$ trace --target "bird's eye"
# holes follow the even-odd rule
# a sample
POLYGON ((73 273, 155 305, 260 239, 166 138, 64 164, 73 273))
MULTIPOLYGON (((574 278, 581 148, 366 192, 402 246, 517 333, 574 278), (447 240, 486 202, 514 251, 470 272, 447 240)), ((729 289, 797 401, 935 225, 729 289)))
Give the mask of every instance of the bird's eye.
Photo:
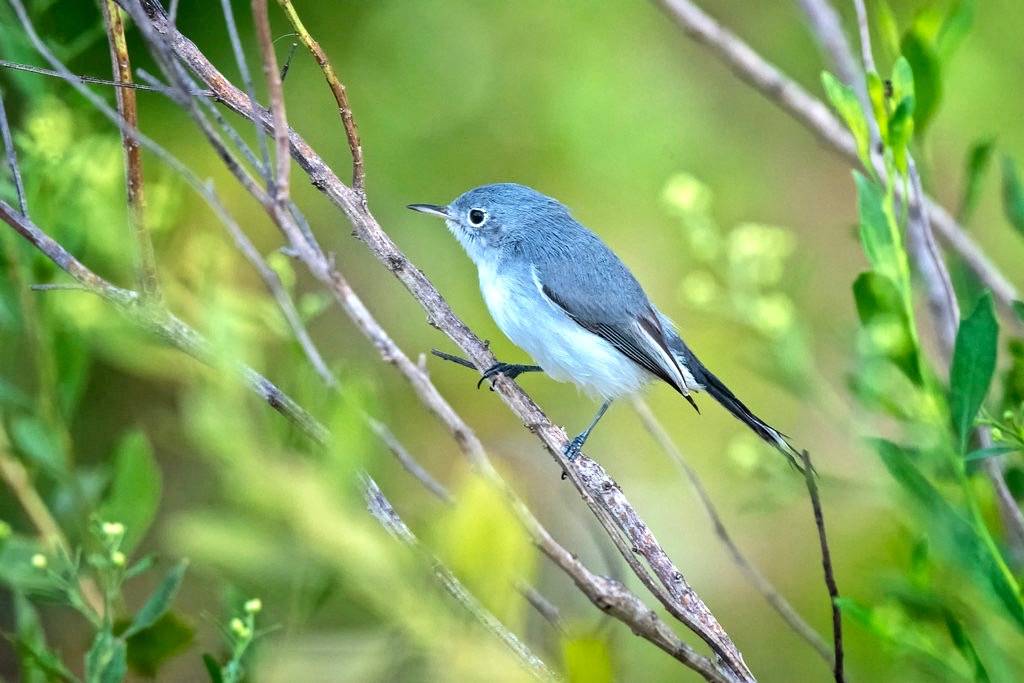
POLYGON ((468 216, 470 224, 475 227, 481 226, 485 221, 487 217, 486 211, 478 208, 470 209, 468 216))

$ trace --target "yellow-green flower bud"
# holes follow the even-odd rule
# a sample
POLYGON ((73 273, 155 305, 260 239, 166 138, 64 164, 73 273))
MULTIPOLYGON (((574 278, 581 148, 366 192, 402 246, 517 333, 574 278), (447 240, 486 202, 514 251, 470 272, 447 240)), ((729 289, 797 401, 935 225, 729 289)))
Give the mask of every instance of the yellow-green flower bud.
POLYGON ((118 567, 123 567, 126 563, 127 559, 125 554, 120 551, 116 551, 111 554, 111 563, 118 567))
POLYGON ((32 556, 31 561, 32 565, 35 569, 42 570, 46 569, 48 565, 48 561, 46 556, 40 553, 37 553, 32 556))
POLYGON ((247 601, 244 605, 244 609, 246 613, 250 614, 254 614, 259 613, 262 609, 262 603, 259 598, 255 598, 247 601))

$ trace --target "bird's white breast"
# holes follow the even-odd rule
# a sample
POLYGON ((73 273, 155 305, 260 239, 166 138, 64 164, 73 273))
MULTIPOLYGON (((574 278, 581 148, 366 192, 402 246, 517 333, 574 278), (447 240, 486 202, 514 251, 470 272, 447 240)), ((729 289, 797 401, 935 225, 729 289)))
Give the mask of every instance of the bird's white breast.
POLYGON ((584 329, 544 295, 534 273, 506 272, 486 262, 478 262, 481 291, 492 317, 505 335, 534 358, 549 376, 560 381, 572 381, 589 393, 608 399, 636 392, 642 388, 652 377, 647 371, 639 367, 602 338, 584 329))

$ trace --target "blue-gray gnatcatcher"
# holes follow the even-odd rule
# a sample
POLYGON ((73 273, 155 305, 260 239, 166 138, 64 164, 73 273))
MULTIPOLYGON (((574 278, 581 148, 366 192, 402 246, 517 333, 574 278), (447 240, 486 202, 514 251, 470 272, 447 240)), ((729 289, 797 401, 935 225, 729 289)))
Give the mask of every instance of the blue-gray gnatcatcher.
POLYGON ((502 332, 534 358, 539 366, 499 363, 485 372, 485 379, 499 373, 513 379, 523 372, 542 371, 558 381, 571 381, 604 401, 590 425, 567 445, 565 455, 573 460, 613 399, 637 392, 655 378, 665 381, 697 408, 689 393, 705 390, 743 423, 797 464, 796 452, 783 435, 756 416, 700 362, 681 339, 671 321, 656 309, 626 265, 592 232, 574 219, 563 204, 530 188, 518 184, 502 183, 480 186, 461 195, 448 205, 412 204, 407 208, 441 217, 478 268, 481 291, 491 314, 502 332))

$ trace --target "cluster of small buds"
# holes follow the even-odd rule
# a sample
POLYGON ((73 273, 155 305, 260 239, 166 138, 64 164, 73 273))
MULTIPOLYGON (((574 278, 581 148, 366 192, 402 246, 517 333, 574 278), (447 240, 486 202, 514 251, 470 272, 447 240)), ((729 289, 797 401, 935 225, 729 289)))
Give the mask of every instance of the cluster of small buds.
POLYGON ((240 639, 248 639, 251 635, 251 629, 238 617, 232 619, 229 626, 232 633, 240 639))
POLYGON ((102 533, 109 539, 115 539, 119 540, 124 536, 125 528, 123 524, 119 522, 103 522, 101 526, 102 533))

